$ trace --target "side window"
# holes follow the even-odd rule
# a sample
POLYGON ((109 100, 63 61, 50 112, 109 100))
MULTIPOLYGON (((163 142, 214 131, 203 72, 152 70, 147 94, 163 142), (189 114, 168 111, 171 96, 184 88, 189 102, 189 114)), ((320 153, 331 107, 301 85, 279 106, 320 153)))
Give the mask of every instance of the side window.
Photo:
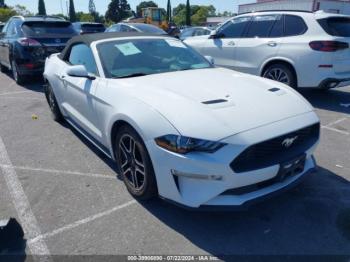
POLYGON ((196 31, 195 29, 194 36, 198 36, 207 35, 210 33, 209 30, 203 29, 197 29, 196 31))
POLYGON ((270 37, 283 37, 284 33, 284 20, 282 15, 278 15, 276 18, 275 24, 273 26, 270 32, 270 37))
POLYGON ((271 30, 274 25, 277 18, 277 15, 263 15, 259 16, 255 16, 250 24, 248 31, 246 35, 247 38, 253 38, 257 37, 261 38, 265 38, 269 37, 270 33, 271 30))
POLYGON ((243 34, 248 24, 250 23, 251 17, 239 17, 241 18, 236 18, 225 23, 219 30, 218 34, 221 35, 222 35, 223 38, 240 38, 243 34))
POLYGON ((93 54, 91 50, 87 45, 83 44, 78 44, 74 46, 73 46, 70 53, 69 57, 68 62, 73 65, 84 65, 89 73, 95 74, 96 75, 97 74, 97 70, 95 60, 93 56, 93 54))
POLYGON ((293 36, 300 35, 304 34, 307 30, 307 27, 304 21, 301 17, 292 15, 285 15, 285 36, 293 36))
POLYGON ((193 35, 193 29, 185 29, 181 35, 183 37, 189 37, 193 35))
POLYGON ((11 21, 11 23, 10 21, 6 31, 6 36, 11 37, 11 36, 15 36, 17 34, 16 25, 15 21, 11 21))

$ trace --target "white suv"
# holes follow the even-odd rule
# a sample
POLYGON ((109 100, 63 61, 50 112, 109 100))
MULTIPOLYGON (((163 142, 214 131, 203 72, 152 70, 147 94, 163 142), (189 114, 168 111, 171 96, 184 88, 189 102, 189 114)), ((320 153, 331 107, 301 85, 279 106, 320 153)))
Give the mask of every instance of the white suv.
POLYGON ((325 89, 333 88, 345 84, 350 80, 350 16, 326 13, 321 10, 315 13, 299 11, 266 11, 239 15, 228 21, 209 36, 203 36, 190 38, 184 42, 193 47, 204 55, 213 57, 216 65, 226 67, 243 72, 261 76, 282 82, 293 87, 319 87, 325 89))

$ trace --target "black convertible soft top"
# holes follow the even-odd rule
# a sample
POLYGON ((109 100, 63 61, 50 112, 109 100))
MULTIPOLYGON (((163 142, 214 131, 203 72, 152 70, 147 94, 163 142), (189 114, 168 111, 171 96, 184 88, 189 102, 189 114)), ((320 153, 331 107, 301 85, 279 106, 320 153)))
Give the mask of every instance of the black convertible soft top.
MULTIPOLYGON (((154 37, 167 37, 164 35, 160 35, 147 33, 133 32, 109 32, 107 33, 102 33, 88 34, 76 36, 72 38, 72 39, 68 41, 66 46, 59 56, 62 60, 66 55, 68 51, 69 52, 71 46, 79 43, 83 43, 89 46, 94 42, 101 40, 117 38, 130 37, 154 37)), ((170 35, 169 38, 173 38, 170 35)))

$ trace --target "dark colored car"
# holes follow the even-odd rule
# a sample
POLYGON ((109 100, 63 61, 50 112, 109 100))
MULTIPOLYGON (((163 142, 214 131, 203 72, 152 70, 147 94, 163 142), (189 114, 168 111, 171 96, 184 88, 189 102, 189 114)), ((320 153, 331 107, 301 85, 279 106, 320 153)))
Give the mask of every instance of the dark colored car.
POLYGON ((80 34, 81 34, 100 33, 105 32, 106 29, 104 25, 100 23, 84 22, 75 22, 77 23, 73 23, 73 25, 76 31, 80 34))
POLYGON ((77 34, 71 23, 61 18, 44 16, 37 16, 29 17, 15 16, 8 21, 2 31, 0 38, 0 67, 2 72, 9 70, 11 70, 14 78, 17 83, 23 83, 28 76, 41 75, 44 70, 45 59, 51 54, 61 52, 64 48, 68 40, 77 34))
POLYGON ((138 32, 155 34, 160 35, 167 35, 167 33, 165 31, 158 27, 150 24, 138 23, 119 23, 113 25, 108 28, 107 28, 106 32, 138 32))

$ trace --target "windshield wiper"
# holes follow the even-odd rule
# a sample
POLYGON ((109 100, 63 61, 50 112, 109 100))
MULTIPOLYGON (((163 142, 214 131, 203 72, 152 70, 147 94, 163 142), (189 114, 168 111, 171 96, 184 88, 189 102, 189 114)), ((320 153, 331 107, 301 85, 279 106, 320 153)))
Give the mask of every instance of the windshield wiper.
POLYGON ((143 73, 139 72, 141 73, 135 73, 127 75, 121 76, 112 77, 115 78, 120 79, 125 78, 129 78, 136 77, 145 76, 149 74, 143 73))

